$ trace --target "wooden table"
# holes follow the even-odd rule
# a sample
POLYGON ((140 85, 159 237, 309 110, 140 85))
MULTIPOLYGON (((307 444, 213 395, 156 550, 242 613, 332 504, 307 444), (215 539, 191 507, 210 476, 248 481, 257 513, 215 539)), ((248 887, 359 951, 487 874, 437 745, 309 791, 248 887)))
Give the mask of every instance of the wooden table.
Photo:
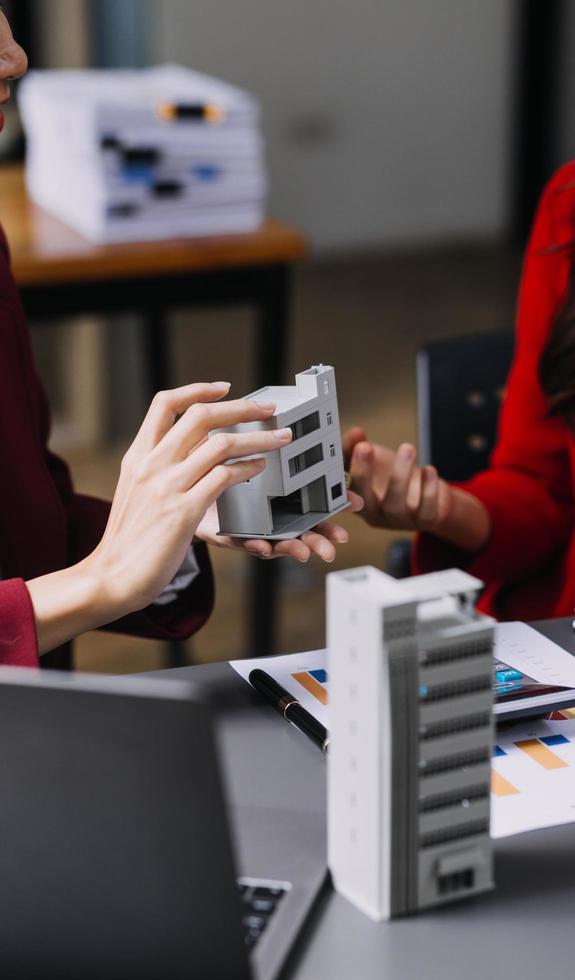
MULTIPOLYGON (((27 197, 21 166, 0 167, 0 220, 11 246, 13 269, 31 323, 67 316, 129 312, 140 315, 145 345, 147 382, 150 398, 154 392, 171 386, 167 318, 172 308, 250 304, 256 311, 256 340, 253 369, 255 389, 268 384, 286 383, 286 354, 288 335, 290 276, 293 263, 306 254, 306 240, 299 231, 269 219, 256 232, 237 235, 101 246, 93 244, 34 204, 27 197)), ((253 562, 252 567, 249 644, 248 653, 255 656, 274 652, 278 581, 276 563, 253 562)), ((172 660, 175 666, 182 653, 174 648, 172 660)))

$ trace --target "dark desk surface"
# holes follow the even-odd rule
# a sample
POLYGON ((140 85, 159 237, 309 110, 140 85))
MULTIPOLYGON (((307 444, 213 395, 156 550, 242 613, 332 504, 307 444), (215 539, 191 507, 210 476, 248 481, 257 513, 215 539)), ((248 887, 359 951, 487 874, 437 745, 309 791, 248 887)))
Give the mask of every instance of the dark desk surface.
MULTIPOLYGON (((374 923, 331 890, 322 900, 296 951, 287 974, 291 980, 488 980, 539 980, 543 977, 565 977, 572 974, 575 945, 572 922, 575 906, 575 825, 520 836, 496 843, 496 890, 487 896, 429 913, 389 923, 374 923)), ((170 676, 190 677, 207 688, 214 704, 230 801, 255 805, 267 803, 289 810, 295 799, 311 810, 325 810, 325 760, 316 747, 267 708, 226 663, 168 671, 170 676)), ((575 654, 575 639, 569 619, 536 624, 542 632, 575 654)))
POLYGON ((268 219, 257 231, 245 234, 100 246, 93 244, 72 229, 31 202, 26 194, 22 167, 13 165, 0 168, 0 210, 1 222, 10 244, 14 275, 20 287, 53 285, 81 281, 157 276, 238 267, 281 264, 289 264, 302 257, 307 249, 305 237, 293 227, 268 219))

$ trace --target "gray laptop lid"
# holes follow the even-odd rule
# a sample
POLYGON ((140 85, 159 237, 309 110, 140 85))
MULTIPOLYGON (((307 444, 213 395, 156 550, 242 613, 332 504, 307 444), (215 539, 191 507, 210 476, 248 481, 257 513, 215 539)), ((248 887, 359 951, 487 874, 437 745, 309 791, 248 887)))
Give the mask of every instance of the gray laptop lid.
POLYGON ((225 980, 248 980, 250 971, 244 945, 228 827, 208 713, 188 683, 119 678, 89 678, 0 668, 0 973, 11 980, 64 980, 68 977, 86 980, 225 980))

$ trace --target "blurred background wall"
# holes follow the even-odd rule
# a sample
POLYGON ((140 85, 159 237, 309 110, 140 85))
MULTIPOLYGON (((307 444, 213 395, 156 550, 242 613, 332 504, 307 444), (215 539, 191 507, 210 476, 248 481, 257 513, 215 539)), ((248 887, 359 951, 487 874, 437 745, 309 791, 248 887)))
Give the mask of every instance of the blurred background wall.
POLYGON ((498 235, 505 230, 511 111, 513 0, 433 0, 356 0, 352 8, 343 0, 296 0, 288 5, 279 0, 223 0, 201 4, 181 0, 153 4, 156 25, 155 54, 158 60, 175 60, 233 80, 261 95, 273 182, 271 202, 273 210, 308 228, 318 249, 434 241, 455 236, 498 235))
MULTIPOLYGON (((205 0, 13 0, 7 4, 16 31, 30 51, 32 67, 133 66, 174 60, 251 89, 262 103, 271 181, 270 212, 306 231, 312 246, 311 258, 296 271, 289 353, 291 373, 321 359, 336 364, 343 425, 362 422, 373 437, 392 445, 416 437, 414 357, 418 346, 430 340, 512 326, 523 244, 537 195, 553 169, 575 152, 575 8, 565 0, 362 0, 351 5, 340 0, 205 0)), ((55 447, 70 457, 80 487, 105 495, 113 492, 118 462, 146 407, 137 321, 116 318, 105 323, 91 319, 32 331, 40 367, 56 413, 55 447)), ((239 395, 252 388, 253 333, 250 311, 175 312, 170 325, 174 383, 225 375, 239 395)), ((245 594, 247 559, 219 551, 215 556, 219 600, 211 623, 189 647, 189 658, 235 657, 245 651, 245 594)), ((280 644, 285 651, 323 644, 323 567, 314 562, 305 568, 284 565, 280 644)), ((94 634, 79 643, 79 665, 102 670, 135 670, 162 664, 163 650, 150 642, 94 634)), ((339 552, 338 566, 369 562, 384 567, 390 536, 346 517, 353 541, 339 552)), ((19 152, 17 117, 13 114, 0 151, 15 158, 19 152)))
POLYGON ((174 59, 235 80, 260 94, 263 104, 273 182, 271 206, 309 228, 317 249, 426 241, 458 235, 495 235, 505 227, 507 165, 509 146, 512 0, 488 0, 478 3, 455 0, 356 0, 352 8, 342 0, 297 0, 289 5, 277 0, 219 0, 202 8, 183 0, 156 5, 157 33, 155 51, 159 60, 174 59))

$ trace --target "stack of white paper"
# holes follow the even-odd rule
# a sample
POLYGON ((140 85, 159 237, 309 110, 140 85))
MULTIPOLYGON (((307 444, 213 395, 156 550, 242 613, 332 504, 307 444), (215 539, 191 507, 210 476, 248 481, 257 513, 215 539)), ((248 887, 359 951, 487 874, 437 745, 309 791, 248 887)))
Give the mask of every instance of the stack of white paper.
POLYGON ((33 71, 20 83, 19 102, 28 143, 26 172, 29 194, 38 203, 89 238, 99 243, 243 232, 256 229, 263 220, 267 182, 258 103, 250 94, 215 79, 175 65, 134 71, 33 71))

